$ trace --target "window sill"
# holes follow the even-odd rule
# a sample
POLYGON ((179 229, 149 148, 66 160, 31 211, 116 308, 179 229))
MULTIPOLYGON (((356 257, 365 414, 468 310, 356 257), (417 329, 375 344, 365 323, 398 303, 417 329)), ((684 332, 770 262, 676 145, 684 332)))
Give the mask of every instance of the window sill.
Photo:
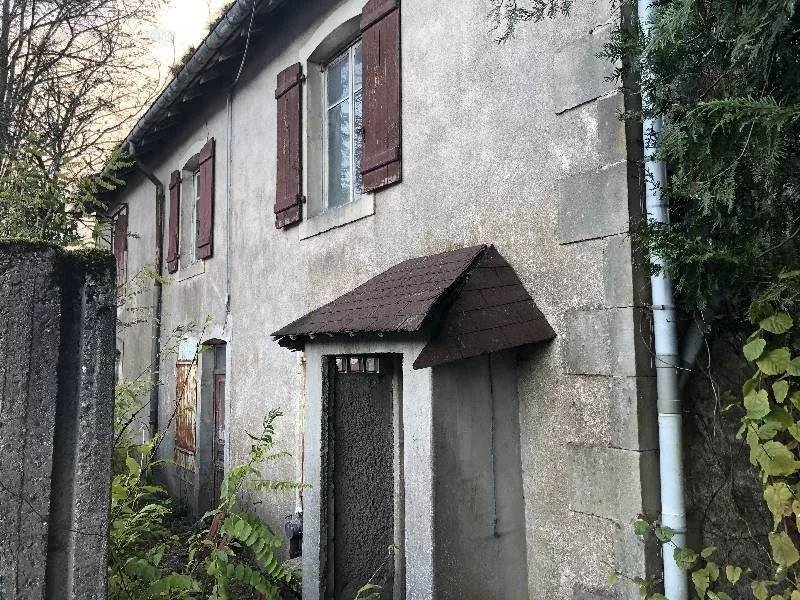
POLYGON ((359 200, 316 215, 311 216, 302 220, 299 227, 299 236, 301 240, 315 236, 327 231, 370 216, 375 214, 375 201, 374 194, 364 194, 359 200))
POLYGON ((205 273, 205 261, 201 260, 198 260, 185 267, 181 266, 178 272, 178 282, 181 282, 199 275, 205 273))

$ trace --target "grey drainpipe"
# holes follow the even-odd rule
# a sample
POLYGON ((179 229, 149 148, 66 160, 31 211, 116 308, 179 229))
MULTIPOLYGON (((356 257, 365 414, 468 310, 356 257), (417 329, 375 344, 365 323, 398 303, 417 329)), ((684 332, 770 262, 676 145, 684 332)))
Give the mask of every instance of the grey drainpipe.
POLYGON ((135 146, 132 142, 128 142, 128 153, 135 161, 136 168, 156 187, 155 228, 155 254, 154 258, 155 278, 153 292, 154 318, 152 323, 151 342, 151 384, 149 404, 149 419, 151 436, 155 436, 158 432, 159 395, 161 336, 162 298, 163 259, 163 237, 165 190, 164 185, 149 168, 136 158, 135 146))

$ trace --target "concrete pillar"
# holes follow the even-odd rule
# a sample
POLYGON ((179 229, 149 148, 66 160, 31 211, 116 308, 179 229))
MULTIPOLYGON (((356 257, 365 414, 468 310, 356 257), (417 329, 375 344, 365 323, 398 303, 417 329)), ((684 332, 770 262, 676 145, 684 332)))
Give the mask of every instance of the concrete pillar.
POLYGON ((0 242, 0 457, 0 597, 9 600, 36 598, 53 599, 105 599, 105 582, 112 439, 115 320, 114 266, 111 256, 92 252, 66 252, 44 244, 0 242))

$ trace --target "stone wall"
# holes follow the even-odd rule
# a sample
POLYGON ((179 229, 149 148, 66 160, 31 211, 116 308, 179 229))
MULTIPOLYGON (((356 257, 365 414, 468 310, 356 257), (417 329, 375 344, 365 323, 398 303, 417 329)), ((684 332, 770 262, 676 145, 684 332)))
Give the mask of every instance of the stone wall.
POLYGON ((9 600, 36 598, 89 600, 106 598, 105 582, 110 473, 111 467, 115 317, 114 271, 112 257, 97 253, 68 253, 46 245, 0 242, 0 457, 0 599, 9 600))

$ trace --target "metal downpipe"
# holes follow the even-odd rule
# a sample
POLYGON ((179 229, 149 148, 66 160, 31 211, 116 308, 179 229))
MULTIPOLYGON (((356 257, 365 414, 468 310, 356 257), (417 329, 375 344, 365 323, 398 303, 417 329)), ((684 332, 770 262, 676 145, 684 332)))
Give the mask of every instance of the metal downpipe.
POLYGON ((156 187, 155 226, 155 245, 154 262, 155 278, 153 290, 153 299, 154 315, 151 327, 151 376, 149 402, 149 423, 151 437, 155 436, 158 432, 160 393, 159 395, 160 373, 161 333, 161 325, 163 298, 162 282, 163 274, 163 243, 165 192, 165 187, 159 178, 136 157, 135 145, 128 141, 128 154, 135 162, 136 168, 156 187))
MULTIPOLYGON (((686 573, 678 566, 674 558, 674 549, 686 546, 686 513, 685 509, 682 432, 682 411, 679 381, 680 358, 676 314, 671 281, 660 268, 660 273, 651 277, 652 302, 658 402, 659 463, 661 498, 661 524, 675 532, 672 540, 663 546, 664 593, 668 600, 688 600, 688 582, 686 573)), ((646 215, 649 221, 668 223, 668 200, 661 194, 666 184, 666 168, 663 162, 656 159, 655 154, 662 127, 661 118, 645 118, 643 123, 645 192, 646 215)), ((639 19, 646 38, 649 37, 652 21, 651 0, 638 0, 639 19)), ((650 260, 654 266, 663 267, 665 261, 659 256, 651 254, 650 260)), ((643 105, 647 107, 648 98, 643 94, 643 105)))

